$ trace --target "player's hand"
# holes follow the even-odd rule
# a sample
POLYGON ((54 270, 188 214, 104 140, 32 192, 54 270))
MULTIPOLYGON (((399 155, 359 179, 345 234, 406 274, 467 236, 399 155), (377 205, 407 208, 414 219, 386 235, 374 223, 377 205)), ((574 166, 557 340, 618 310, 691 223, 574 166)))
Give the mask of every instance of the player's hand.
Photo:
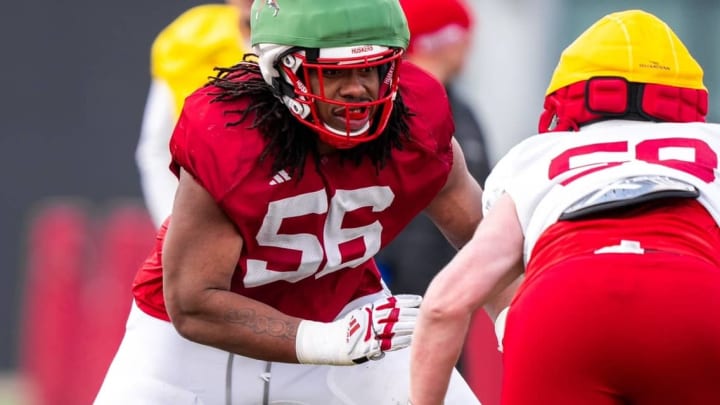
POLYGON ((354 310, 341 319, 331 323, 321 323, 303 320, 297 330, 296 351, 300 363, 347 365, 359 364, 369 360, 378 360, 384 356, 384 352, 398 350, 410 346, 412 335, 416 322, 422 297, 417 295, 398 295, 380 299, 354 310))
POLYGON ((376 360, 383 357, 384 352, 396 350, 408 347, 411 343, 412 335, 416 322, 422 297, 417 295, 397 295, 375 301, 371 304, 362 307, 348 314, 343 320, 347 326, 347 336, 346 340, 347 350, 353 362, 357 364, 370 360, 376 360))

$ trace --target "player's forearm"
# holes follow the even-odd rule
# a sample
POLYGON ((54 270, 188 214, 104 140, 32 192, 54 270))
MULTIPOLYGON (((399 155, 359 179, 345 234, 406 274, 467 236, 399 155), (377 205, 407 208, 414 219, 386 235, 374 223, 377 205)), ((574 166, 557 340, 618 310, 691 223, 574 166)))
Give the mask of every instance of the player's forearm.
POLYGON ((300 319, 286 315, 266 305, 238 294, 222 290, 210 290, 195 298, 177 306, 171 313, 173 324, 181 335, 190 340, 248 357, 263 360, 293 363, 297 363, 296 348, 296 334, 300 319))
POLYGON ((467 272, 463 271, 472 259, 474 250, 465 249, 460 252, 450 264, 439 273, 429 286, 422 304, 411 347, 411 400, 414 405, 443 404, 452 370, 460 355, 473 310, 471 296, 461 289, 458 283, 465 280, 467 272))
POLYGON ((341 365, 353 365, 382 358, 384 352, 406 348, 410 343, 421 298, 416 295, 383 296, 370 303, 354 309, 343 317, 331 322, 319 322, 287 316, 264 304, 226 290, 205 290, 180 300, 166 289, 166 299, 169 303, 168 310, 174 325, 180 334, 190 340, 256 359, 291 363, 341 365))
POLYGON ((411 347, 411 371, 410 398, 413 405, 438 405, 443 404, 452 371, 459 358, 470 321, 470 316, 459 316, 447 317, 443 314, 429 314, 424 310, 419 319, 418 328, 415 333, 411 347))

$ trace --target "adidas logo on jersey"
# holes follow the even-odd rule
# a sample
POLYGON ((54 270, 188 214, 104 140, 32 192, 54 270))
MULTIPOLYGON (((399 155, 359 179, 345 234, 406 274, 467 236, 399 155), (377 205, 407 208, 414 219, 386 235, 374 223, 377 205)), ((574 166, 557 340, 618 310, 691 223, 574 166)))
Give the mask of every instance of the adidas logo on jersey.
POLYGON ((275 185, 283 183, 291 179, 291 178, 288 173, 284 170, 280 170, 273 178, 269 183, 271 185, 275 185))

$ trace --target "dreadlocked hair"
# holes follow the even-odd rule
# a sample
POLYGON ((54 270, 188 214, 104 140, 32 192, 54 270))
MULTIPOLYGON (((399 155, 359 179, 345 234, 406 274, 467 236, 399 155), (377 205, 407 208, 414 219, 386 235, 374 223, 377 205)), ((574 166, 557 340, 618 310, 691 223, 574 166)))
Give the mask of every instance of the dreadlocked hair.
MULTIPOLYGON (((215 68, 216 76, 210 78, 208 85, 216 87, 217 91, 210 94, 214 96, 211 102, 230 102, 247 96, 251 101, 247 108, 240 110, 226 110, 225 114, 239 115, 238 119, 227 123, 228 126, 237 126, 251 116, 253 120, 247 129, 258 129, 266 144, 260 157, 260 162, 269 157, 274 158, 269 176, 283 169, 298 181, 302 177, 307 156, 311 156, 319 167, 320 156, 316 144, 317 137, 310 128, 298 122, 283 103, 275 96, 273 88, 264 81, 254 54, 245 54, 242 62, 231 67, 215 68)), ((349 149, 338 150, 342 161, 347 161, 357 166, 367 157, 379 172, 384 167, 390 157, 393 148, 402 150, 404 141, 410 138, 408 120, 413 115, 403 103, 401 95, 398 93, 386 128, 377 138, 349 149)))

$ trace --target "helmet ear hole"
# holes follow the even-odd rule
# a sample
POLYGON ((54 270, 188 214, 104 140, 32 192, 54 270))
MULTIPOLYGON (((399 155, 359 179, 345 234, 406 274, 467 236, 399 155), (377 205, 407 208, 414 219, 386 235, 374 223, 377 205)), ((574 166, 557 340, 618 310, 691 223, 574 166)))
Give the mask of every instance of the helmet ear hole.
POLYGON ((296 72, 301 63, 301 61, 292 54, 288 54, 281 58, 281 63, 286 67, 294 72, 296 72))
POLYGON ((283 99, 284 104, 288 107, 293 114, 301 117, 306 118, 310 113, 310 108, 309 106, 298 101, 288 96, 284 96, 283 99))

